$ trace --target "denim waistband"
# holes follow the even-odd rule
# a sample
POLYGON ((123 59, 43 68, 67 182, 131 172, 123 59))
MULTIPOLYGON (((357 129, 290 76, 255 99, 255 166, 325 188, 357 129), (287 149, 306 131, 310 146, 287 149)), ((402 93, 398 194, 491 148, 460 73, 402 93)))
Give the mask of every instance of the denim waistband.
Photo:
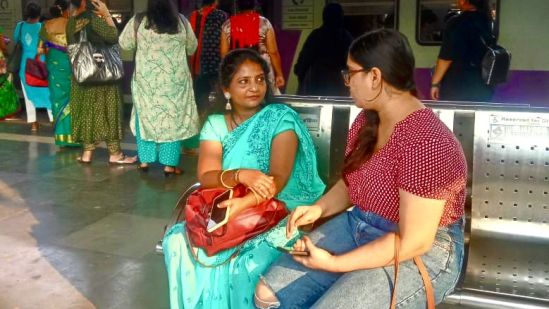
MULTIPOLYGON (((373 212, 364 211, 358 207, 354 207, 351 212, 353 216, 357 219, 377 228, 389 232, 396 231, 398 228, 398 223, 393 222, 373 212)), ((464 226, 465 219, 462 217, 457 221, 447 226, 438 227, 438 231, 448 231, 452 230, 452 232, 462 231, 464 226)))

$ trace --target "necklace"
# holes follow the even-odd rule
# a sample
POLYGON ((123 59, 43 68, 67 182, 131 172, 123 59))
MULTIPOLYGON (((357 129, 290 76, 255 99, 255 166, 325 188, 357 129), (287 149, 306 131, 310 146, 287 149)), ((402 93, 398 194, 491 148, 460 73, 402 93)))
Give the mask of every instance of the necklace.
POLYGON ((233 112, 230 112, 231 120, 233 126, 233 130, 238 127, 241 123, 238 123, 236 120, 233 112))

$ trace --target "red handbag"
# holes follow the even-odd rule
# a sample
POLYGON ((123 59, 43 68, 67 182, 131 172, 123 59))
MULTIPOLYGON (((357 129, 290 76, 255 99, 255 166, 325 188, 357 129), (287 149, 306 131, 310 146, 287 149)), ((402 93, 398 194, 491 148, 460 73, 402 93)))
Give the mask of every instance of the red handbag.
MULTIPOLYGON (((212 189, 199 189, 193 192, 187 200, 187 204, 185 208, 185 216, 187 235, 191 246, 203 248, 207 255, 211 256, 223 250, 236 247, 247 240, 252 238, 269 230, 277 224, 289 214, 284 202, 273 198, 257 205, 246 209, 237 216, 231 219, 224 225, 211 233, 207 231, 207 225, 212 204, 215 197, 227 191, 225 188, 214 188, 212 189)), ((239 185, 233 189, 233 198, 245 196, 247 193, 246 187, 239 185)))
POLYGON ((30 86, 39 87, 48 87, 48 73, 47 68, 45 63, 40 60, 39 55, 38 55, 33 59, 29 58, 26 60, 25 75, 25 79, 26 83, 30 86))

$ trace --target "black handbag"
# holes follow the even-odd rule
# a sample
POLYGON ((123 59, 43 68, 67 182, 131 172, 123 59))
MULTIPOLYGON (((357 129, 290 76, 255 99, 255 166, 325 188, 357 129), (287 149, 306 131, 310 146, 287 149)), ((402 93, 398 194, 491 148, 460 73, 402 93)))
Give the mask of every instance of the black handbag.
POLYGON ((18 39, 14 48, 14 49, 11 54, 8 58, 7 71, 12 73, 15 75, 19 74, 21 64, 22 52, 21 36, 22 28, 24 24, 23 22, 20 22, 18 39))
POLYGON ((115 82, 121 79, 124 74, 122 61, 120 56, 120 52, 118 44, 100 46, 96 46, 87 40, 86 29, 82 29, 80 32, 79 42, 69 45, 67 49, 72 68, 73 75, 76 81, 80 84, 98 84, 115 82))

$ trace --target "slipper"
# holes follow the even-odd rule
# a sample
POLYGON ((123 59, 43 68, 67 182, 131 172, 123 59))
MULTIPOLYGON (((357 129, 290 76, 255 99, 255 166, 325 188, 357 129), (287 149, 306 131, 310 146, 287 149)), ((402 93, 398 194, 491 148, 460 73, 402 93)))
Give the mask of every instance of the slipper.
POLYGON ((117 160, 113 161, 109 161, 109 164, 114 165, 132 165, 137 163, 137 158, 136 156, 132 157, 129 157, 125 155, 123 155, 117 160))

